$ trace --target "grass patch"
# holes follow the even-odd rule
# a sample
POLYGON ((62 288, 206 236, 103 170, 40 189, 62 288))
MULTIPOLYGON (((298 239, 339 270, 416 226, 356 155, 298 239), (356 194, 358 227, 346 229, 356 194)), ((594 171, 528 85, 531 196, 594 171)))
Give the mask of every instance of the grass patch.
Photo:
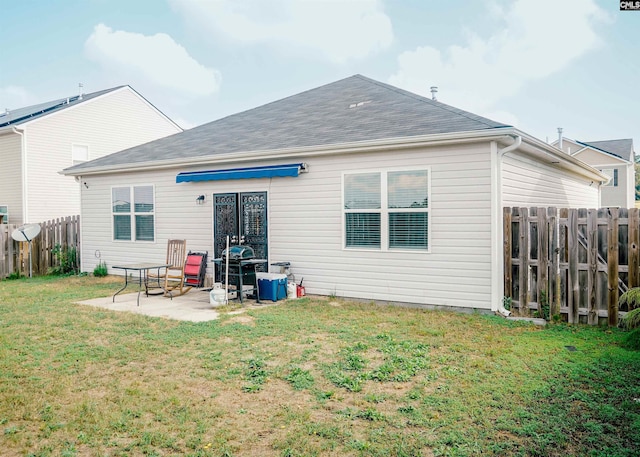
POLYGON ((340 306, 332 306, 328 300, 310 297, 250 311, 251 325, 243 325, 227 314, 218 321, 202 323, 178 322, 75 305, 75 301, 110 295, 120 287, 121 278, 51 277, 0 282, 0 438, 4 455, 58 456, 103 455, 241 456, 245 455, 460 456, 485 455, 508 456, 634 456, 640 448, 640 353, 623 347, 628 334, 619 330, 554 324, 544 329, 491 316, 456 314, 340 301, 340 306))

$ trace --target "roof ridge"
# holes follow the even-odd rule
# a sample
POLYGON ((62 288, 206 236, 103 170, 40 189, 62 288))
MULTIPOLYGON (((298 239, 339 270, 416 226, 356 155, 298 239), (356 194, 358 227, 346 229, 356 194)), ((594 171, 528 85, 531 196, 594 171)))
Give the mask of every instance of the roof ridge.
POLYGON ((386 89, 419 101, 427 103, 439 108, 467 118, 468 119, 480 122, 492 128, 496 127, 486 122, 485 119, 496 123, 502 124, 502 123, 465 111, 441 102, 437 100, 433 100, 421 95, 378 81, 372 79, 359 74, 353 75, 355 76, 386 89))

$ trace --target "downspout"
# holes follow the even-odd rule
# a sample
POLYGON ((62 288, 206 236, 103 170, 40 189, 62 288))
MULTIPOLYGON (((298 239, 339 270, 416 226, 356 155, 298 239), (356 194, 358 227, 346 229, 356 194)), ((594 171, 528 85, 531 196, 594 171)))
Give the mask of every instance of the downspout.
POLYGON ((24 130, 19 130, 15 125, 12 129, 14 133, 20 135, 21 139, 21 166, 22 180, 21 178, 22 186, 21 192, 22 196, 22 218, 21 225, 27 223, 27 211, 28 207, 27 202, 27 166, 26 141, 24 133, 24 130))
POLYGON ((491 189, 492 196, 491 209, 493 220, 491 226, 492 238, 493 242, 491 259, 492 269, 495 274, 492 280, 492 310, 506 317, 510 315, 510 311, 505 309, 502 298, 505 295, 503 290, 504 266, 502 255, 504 244, 502 210, 503 205, 502 190, 503 158, 506 154, 515 150, 522 144, 522 137, 519 135, 512 135, 514 142, 502 149, 498 149, 498 145, 496 141, 491 141, 491 168, 492 172, 491 189))

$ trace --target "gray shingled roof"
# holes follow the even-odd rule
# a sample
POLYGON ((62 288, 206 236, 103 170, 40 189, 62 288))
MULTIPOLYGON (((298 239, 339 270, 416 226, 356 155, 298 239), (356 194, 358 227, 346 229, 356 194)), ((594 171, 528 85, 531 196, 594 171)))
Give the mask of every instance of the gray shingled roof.
POLYGON ((14 109, 0 113, 0 127, 16 126, 21 124, 50 114, 86 101, 99 96, 119 89, 125 86, 119 86, 113 88, 82 95, 82 98, 78 95, 26 107, 14 109))
POLYGON ((362 141, 499 128, 508 126, 389 85, 359 75, 355 75, 305 92, 211 122, 177 134, 72 167, 66 170, 75 172, 90 168, 151 162, 159 160, 186 159, 229 153, 331 145, 362 141))
POLYGON ((578 142, 584 145, 598 149, 614 155, 631 162, 635 162, 635 156, 632 139, 617 139, 615 140, 592 141, 586 142, 578 142))

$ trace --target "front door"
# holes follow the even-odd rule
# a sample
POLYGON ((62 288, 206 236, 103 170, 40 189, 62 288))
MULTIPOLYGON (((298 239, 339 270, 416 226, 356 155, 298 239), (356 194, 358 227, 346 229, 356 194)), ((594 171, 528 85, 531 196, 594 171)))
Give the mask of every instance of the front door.
POLYGON ((256 258, 268 259, 267 216, 267 192, 246 192, 244 193, 232 193, 214 194, 214 252, 215 258, 220 258, 226 246, 226 236, 235 239, 238 245, 242 239, 242 244, 253 248, 256 258))

